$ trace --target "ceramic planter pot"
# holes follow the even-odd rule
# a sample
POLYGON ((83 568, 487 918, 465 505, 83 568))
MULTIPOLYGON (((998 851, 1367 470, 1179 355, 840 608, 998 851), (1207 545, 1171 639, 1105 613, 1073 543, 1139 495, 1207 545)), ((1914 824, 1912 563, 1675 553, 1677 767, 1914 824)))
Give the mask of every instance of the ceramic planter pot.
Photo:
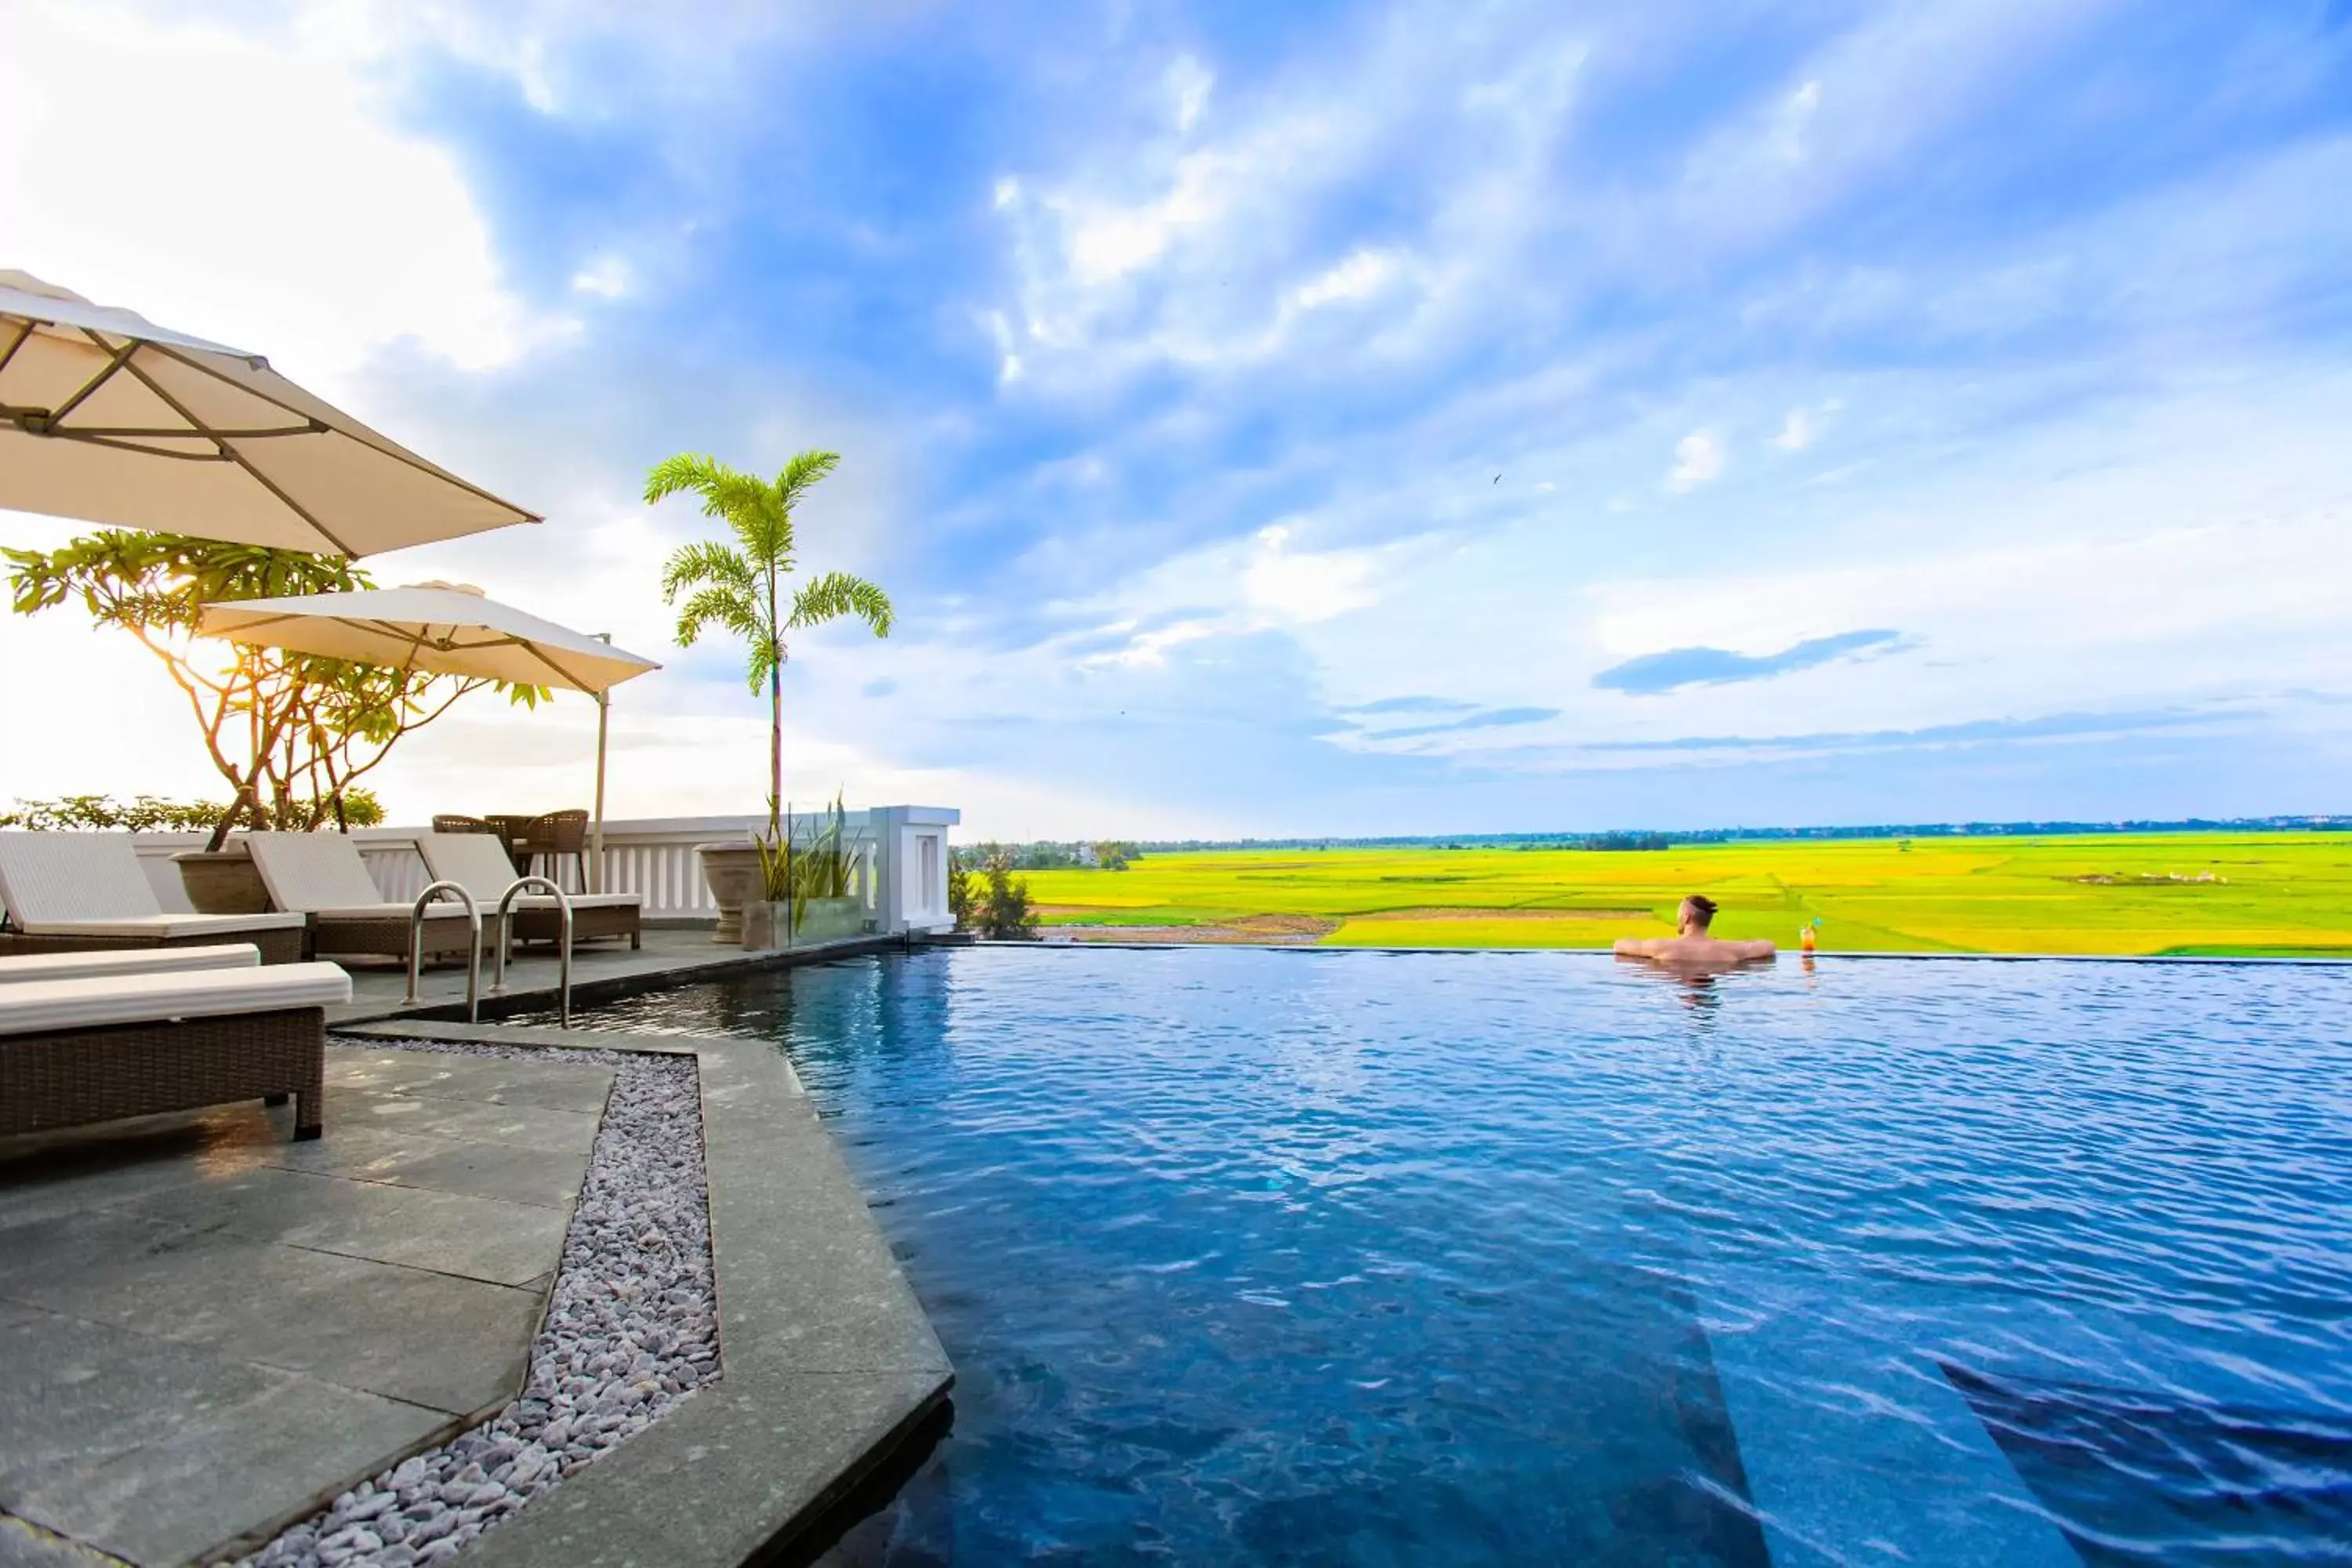
POLYGON ((743 942, 743 910, 761 889, 761 868, 758 846, 749 841, 701 845, 697 847, 708 885, 719 910, 719 920, 711 940, 721 945, 735 945, 743 942))
POLYGON ((235 915, 256 914, 270 911, 271 902, 257 867, 243 847, 232 846, 218 851, 190 851, 173 857, 190 902, 198 913, 235 915))
POLYGON ((742 910, 742 945, 748 952, 779 952, 791 945, 793 934, 791 930, 792 905, 789 901, 755 899, 745 902, 742 910))

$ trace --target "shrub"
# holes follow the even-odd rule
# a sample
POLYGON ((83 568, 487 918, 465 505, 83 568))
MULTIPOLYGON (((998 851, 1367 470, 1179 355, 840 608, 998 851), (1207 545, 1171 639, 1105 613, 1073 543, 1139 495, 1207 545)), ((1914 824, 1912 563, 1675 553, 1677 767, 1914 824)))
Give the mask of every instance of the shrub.
MULTIPOLYGON (((0 811, 0 827, 40 831, 212 831, 228 808, 226 803, 205 801, 178 802, 142 794, 125 805, 107 795, 85 795, 49 800, 17 800, 13 809, 0 811)), ((375 795, 361 786, 346 787, 340 803, 344 822, 352 826, 380 826, 385 814, 375 795)), ((335 803, 298 802, 298 809, 320 821, 332 817, 335 803)))
POLYGON ((985 868, 986 889, 977 914, 979 933, 992 940, 1035 940, 1037 931, 1025 880, 1011 878, 1009 858, 1000 853, 991 858, 985 868))

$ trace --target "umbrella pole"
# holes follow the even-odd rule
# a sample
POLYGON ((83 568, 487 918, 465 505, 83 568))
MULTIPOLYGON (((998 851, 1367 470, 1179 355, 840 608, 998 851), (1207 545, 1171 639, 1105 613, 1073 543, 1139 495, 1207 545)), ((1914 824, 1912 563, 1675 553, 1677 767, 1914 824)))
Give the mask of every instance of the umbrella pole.
MULTIPOLYGON (((586 887, 589 892, 601 893, 604 889, 604 829, 605 801, 605 781, 609 710, 609 689, 595 693, 599 710, 593 828, 591 837, 591 852, 586 887)), ((596 634, 601 640, 610 644, 611 634, 596 634)))
POLYGON ((589 866, 588 890, 593 893, 602 893, 604 876, 604 833, 606 754, 609 711, 609 694, 601 692, 596 695, 599 710, 593 820, 589 866))

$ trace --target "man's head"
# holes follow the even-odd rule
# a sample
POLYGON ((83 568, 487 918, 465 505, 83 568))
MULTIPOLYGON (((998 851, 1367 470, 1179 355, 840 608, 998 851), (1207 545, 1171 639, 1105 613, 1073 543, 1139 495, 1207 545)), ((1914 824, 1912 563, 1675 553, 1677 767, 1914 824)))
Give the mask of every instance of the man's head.
POLYGON ((1704 895, 1690 895, 1683 900, 1678 910, 1678 931, 1685 934, 1702 935, 1706 933, 1718 908, 1714 900, 1704 895))

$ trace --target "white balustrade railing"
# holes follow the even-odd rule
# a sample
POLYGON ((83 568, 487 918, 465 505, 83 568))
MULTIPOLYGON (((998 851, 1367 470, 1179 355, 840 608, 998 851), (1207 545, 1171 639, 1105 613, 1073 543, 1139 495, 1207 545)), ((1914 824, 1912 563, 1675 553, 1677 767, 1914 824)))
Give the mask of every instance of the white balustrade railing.
MULTIPOLYGON (((950 808, 897 806, 846 813, 841 846, 861 862, 851 895, 859 899, 877 930, 888 932, 945 929, 952 923, 946 904, 947 831, 961 815, 950 808)), ((639 894, 648 920, 716 921, 719 911, 695 850, 703 844, 744 841, 767 830, 764 816, 612 820, 604 824, 600 889, 639 894)), ((415 841, 423 827, 358 828, 350 835, 386 902, 411 902, 430 880, 415 841)), ((190 910, 173 856, 204 847, 205 835, 155 833, 134 836, 143 868, 166 910, 190 910)), ((826 829, 826 818, 803 816, 794 820, 793 843, 805 849, 826 829)), ((562 867, 540 868, 572 886, 579 875, 567 859, 562 867)))

